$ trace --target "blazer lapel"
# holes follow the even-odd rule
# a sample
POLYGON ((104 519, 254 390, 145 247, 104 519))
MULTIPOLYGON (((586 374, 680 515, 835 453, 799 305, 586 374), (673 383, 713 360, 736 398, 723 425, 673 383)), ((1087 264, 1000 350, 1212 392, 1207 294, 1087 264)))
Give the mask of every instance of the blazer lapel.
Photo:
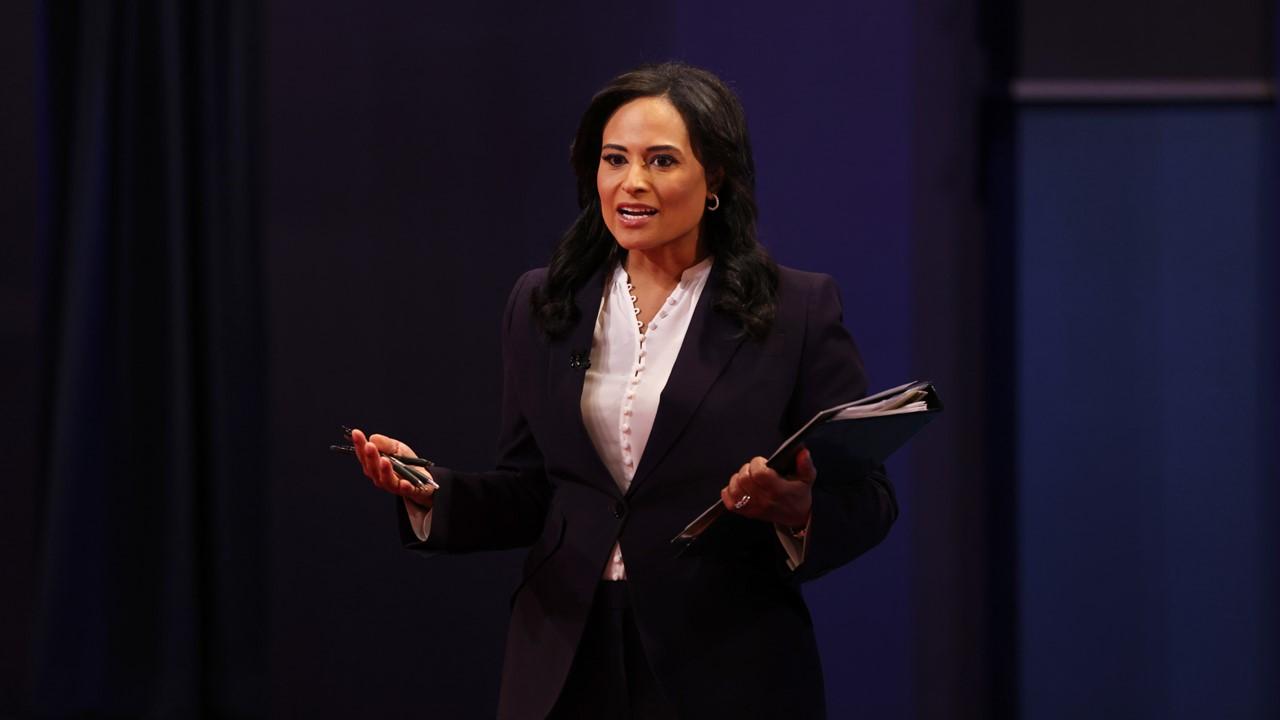
POLYGON ((583 478, 615 496, 620 494, 619 488, 597 453, 583 422, 581 410, 581 399, 587 368, 581 363, 590 357, 594 331, 604 290, 604 279, 610 263, 605 263, 575 293, 574 297, 579 317, 570 334, 549 342, 547 375, 551 402, 556 415, 564 418, 565 428, 573 444, 577 446, 583 478))
POLYGON ((672 448, 709 390, 744 340, 739 326, 734 320, 712 307, 718 288, 722 265, 716 263, 700 296, 667 384, 663 391, 651 432, 627 495, 633 495, 672 448))

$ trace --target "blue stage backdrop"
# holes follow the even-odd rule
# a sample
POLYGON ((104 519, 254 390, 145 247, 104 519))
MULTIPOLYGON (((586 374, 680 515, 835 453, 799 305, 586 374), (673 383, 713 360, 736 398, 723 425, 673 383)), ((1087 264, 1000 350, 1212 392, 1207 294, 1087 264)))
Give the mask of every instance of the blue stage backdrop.
POLYGON ((1097 716, 1138 718, 1275 717, 1277 671, 1276 454, 1277 289, 1277 156, 1275 111, 1266 103, 1216 106, 1036 107, 1020 113, 1017 354, 1021 717, 1032 720, 1097 716))

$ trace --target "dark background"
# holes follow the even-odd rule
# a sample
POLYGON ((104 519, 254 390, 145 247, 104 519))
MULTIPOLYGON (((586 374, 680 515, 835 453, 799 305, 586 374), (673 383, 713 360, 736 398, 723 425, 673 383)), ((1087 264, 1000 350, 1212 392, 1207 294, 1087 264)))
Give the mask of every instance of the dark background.
POLYGON ((1259 78, 1272 76, 1274 5, 1257 0, 1161 0, 1110 2, 1103 0, 1024 0, 1019 4, 1020 75, 1035 78, 1145 79, 1259 78))
POLYGON ((949 409, 889 465, 904 514, 881 548, 806 588, 821 641, 831 717, 1273 717, 1280 708, 1278 600, 1280 385, 1276 121, 1273 95, 1199 102, 1012 102, 1009 83, 1030 78, 1264 80, 1274 77, 1274 3, 872 1, 799 5, 654 3, 649 6, 377 3, 11 3, 0 10, 0 234, 0 285, 5 457, 0 499, 6 591, 0 595, 0 714, 5 716, 488 717, 494 710, 507 603, 520 552, 422 560, 398 549, 392 501, 370 490, 351 464, 323 452, 340 422, 390 432, 443 464, 482 468, 492 456, 498 392, 497 320, 513 279, 544 260, 575 211, 567 143, 590 94, 612 76, 640 62, 678 58, 715 70, 738 91, 747 109, 758 166, 762 240, 783 264, 834 274, 876 388, 923 376, 938 382, 949 409))

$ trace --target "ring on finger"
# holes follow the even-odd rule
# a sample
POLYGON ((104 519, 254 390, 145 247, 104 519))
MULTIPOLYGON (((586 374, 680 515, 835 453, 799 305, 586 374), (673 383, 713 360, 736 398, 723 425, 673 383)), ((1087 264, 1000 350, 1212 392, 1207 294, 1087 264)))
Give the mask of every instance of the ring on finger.
POLYGON ((750 501, 752 497, 748 494, 745 494, 734 503, 734 509, 739 510, 743 509, 750 501))

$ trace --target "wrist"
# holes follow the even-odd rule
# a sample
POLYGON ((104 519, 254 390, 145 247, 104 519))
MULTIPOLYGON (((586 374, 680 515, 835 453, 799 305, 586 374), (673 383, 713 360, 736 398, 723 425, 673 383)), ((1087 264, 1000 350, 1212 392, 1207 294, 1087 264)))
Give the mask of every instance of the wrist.
POLYGON ((807 513, 802 523, 795 524, 786 526, 786 529, 792 538, 799 540, 803 540, 806 536, 809 528, 811 516, 807 513))
POLYGON ((799 499, 795 506, 789 514, 785 522, 781 523, 786 529, 794 535, 798 532, 801 532, 807 528, 809 524, 812 510, 812 495, 806 492, 803 497, 799 499))

